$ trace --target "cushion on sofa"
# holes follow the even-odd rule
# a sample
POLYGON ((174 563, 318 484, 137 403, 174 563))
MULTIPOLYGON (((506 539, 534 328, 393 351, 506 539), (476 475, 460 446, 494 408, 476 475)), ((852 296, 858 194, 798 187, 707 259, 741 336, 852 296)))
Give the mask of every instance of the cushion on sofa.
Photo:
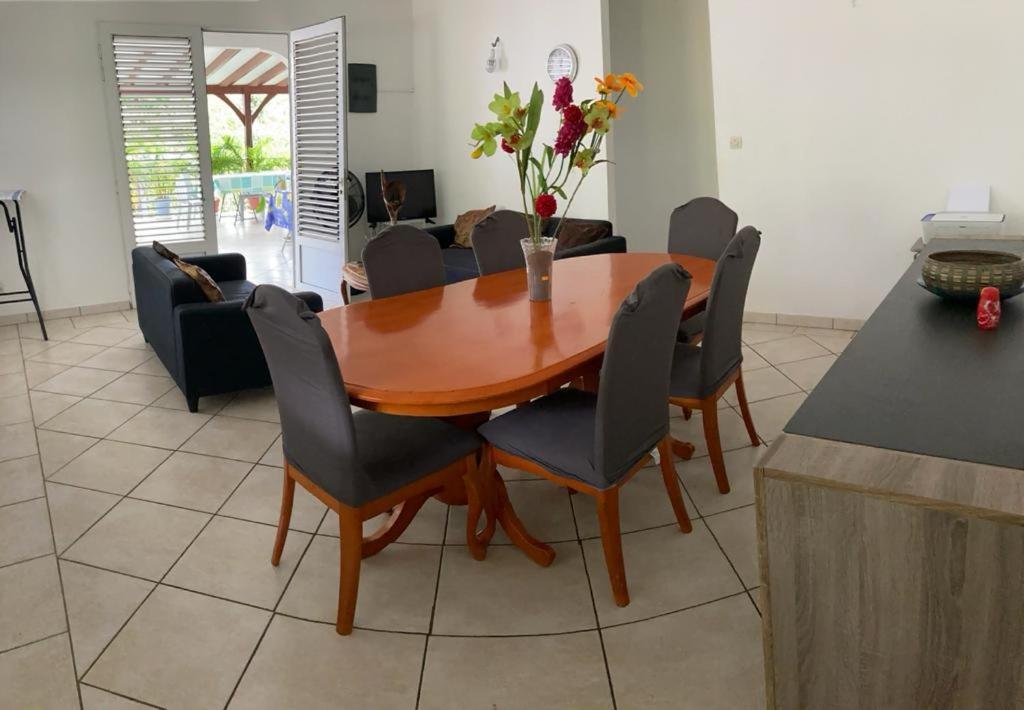
POLYGON ((184 261, 175 253, 159 242, 154 240, 152 247, 155 252, 165 259, 172 262, 180 271, 188 276, 200 289, 207 301, 214 303, 225 301, 225 296, 215 280, 200 266, 184 261))
POLYGON ((592 243, 601 239, 612 236, 611 225, 603 221, 579 220, 570 218, 563 220, 557 234, 556 252, 583 245, 592 243))
POLYGON ((485 208, 468 211, 459 215, 454 222, 455 238, 455 245, 459 247, 468 248, 472 247, 471 238, 472 232, 477 223, 491 214, 495 211, 495 204, 485 208))

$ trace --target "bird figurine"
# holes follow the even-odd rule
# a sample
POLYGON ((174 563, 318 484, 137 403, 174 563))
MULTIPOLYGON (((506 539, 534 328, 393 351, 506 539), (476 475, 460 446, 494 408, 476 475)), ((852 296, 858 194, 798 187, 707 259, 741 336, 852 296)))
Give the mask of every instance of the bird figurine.
POLYGON ((390 224, 393 226, 397 224, 398 218, 398 214, 404 202, 406 195, 406 188, 404 183, 396 181, 388 181, 383 169, 380 174, 382 195, 390 218, 390 224))

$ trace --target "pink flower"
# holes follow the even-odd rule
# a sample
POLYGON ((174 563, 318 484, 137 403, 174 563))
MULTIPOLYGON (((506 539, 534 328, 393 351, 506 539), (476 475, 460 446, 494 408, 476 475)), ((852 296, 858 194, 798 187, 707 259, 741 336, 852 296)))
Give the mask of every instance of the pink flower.
POLYGON ((554 215, 557 209, 557 202, 554 196, 546 193, 540 195, 536 198, 534 207, 538 216, 545 219, 554 215))
POLYGON ((563 76, 556 82, 552 100, 553 106, 557 111, 561 111, 572 103, 573 99, 573 89, 572 84, 569 78, 563 76))
POLYGON ((581 110, 578 106, 571 104, 562 109, 562 122, 555 141, 554 152, 562 156, 567 156, 578 141, 586 132, 588 128, 581 110))

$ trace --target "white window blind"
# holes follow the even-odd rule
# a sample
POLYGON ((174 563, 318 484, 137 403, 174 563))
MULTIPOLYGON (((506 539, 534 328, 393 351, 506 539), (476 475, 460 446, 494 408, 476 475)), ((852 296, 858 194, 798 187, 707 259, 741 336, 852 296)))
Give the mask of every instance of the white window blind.
POLYGON ((113 40, 113 56, 125 158, 134 242, 142 245, 156 240, 170 242, 203 240, 205 236, 202 177, 200 167, 200 147, 191 41, 186 37, 145 37, 114 35, 113 40))
POLYGON ((293 42, 294 153, 296 225, 299 236, 333 240, 341 240, 346 219, 339 180, 341 159, 341 112, 344 98, 340 93, 341 46, 338 33, 333 32, 293 42))

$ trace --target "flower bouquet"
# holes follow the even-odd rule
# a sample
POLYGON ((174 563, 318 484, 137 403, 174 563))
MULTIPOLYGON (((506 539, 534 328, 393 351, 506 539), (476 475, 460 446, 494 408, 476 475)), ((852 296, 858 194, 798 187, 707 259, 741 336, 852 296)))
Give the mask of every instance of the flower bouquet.
POLYGON ((626 93, 635 98, 644 88, 631 72, 597 78, 596 97, 574 103, 572 82, 565 76, 556 82, 552 100, 553 107, 560 115, 560 126, 553 145, 542 144, 535 150, 535 140, 544 102, 543 94, 535 82, 528 104, 523 105, 519 92, 512 92, 506 83, 501 94, 496 94, 488 107, 495 117, 494 121, 475 125, 471 134, 473 159, 495 155, 499 148, 515 162, 528 234, 522 241, 527 267, 530 300, 551 300, 551 274, 557 237, 580 186, 593 167, 607 161, 599 158, 604 138, 621 111, 619 104, 626 93), (552 237, 542 237, 544 221, 553 216, 558 208, 558 198, 565 201, 562 217, 552 237))

